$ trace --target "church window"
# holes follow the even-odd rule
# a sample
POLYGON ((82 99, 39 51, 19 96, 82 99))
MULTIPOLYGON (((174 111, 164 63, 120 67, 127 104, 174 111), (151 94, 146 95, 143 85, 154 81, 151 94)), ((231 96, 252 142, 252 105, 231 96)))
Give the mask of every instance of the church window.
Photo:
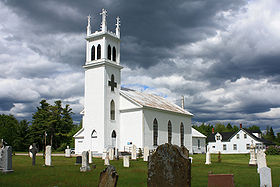
POLYGON ((181 146, 184 146, 184 127, 183 123, 181 123, 180 128, 180 134, 181 146))
POLYGON ((108 60, 111 60, 111 47, 112 46, 108 45, 108 49, 107 53, 108 55, 107 56, 108 60))
POLYGON ((111 91, 114 91, 114 88, 117 88, 117 84, 114 80, 114 76, 112 73, 111 78, 111 79, 112 80, 108 81, 108 85, 111 87, 111 91))
POLYGON ((153 124, 153 145, 156 146, 158 145, 158 124, 156 119, 154 119, 153 124))
POLYGON ((117 48, 113 47, 113 61, 116 61, 116 49, 117 48))
POLYGON ((97 134, 96 130, 93 130, 91 136, 91 138, 97 138, 97 134))
POLYGON ((98 44, 97 49, 97 59, 101 59, 101 46, 102 45, 98 44))
POLYGON ((172 125, 170 121, 168 121, 168 143, 172 144, 171 143, 172 139, 172 125))
POLYGON ((116 133, 114 129, 112 132, 112 133, 111 137, 114 138, 116 138, 116 133))
POLYGON ((110 118, 111 120, 115 120, 115 104, 113 99, 110 104, 110 118))
POLYGON ((95 46, 93 45, 91 49, 91 61, 95 60, 95 46))

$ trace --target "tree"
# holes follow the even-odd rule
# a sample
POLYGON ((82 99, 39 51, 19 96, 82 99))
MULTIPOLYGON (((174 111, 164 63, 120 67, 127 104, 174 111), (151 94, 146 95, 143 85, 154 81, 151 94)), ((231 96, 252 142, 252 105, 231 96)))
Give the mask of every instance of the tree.
POLYGON ((18 123, 17 119, 12 115, 8 115, 2 114, 0 116, 0 138, 4 140, 7 144, 13 147, 15 147, 15 144, 17 136, 17 131, 14 129, 17 129, 18 123))
POLYGON ((17 125, 16 130, 17 136, 15 140, 15 147, 12 149, 19 151, 27 151, 30 144, 30 130, 28 124, 30 123, 26 120, 23 120, 17 125))
POLYGON ((248 127, 248 130, 253 131, 260 131, 260 127, 255 125, 248 127))

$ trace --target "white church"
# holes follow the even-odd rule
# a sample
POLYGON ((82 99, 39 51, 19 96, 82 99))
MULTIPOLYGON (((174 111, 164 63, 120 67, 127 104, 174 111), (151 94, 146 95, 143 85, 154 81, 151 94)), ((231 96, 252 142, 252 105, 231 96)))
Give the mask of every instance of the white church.
POLYGON ((82 128, 74 135, 75 141, 75 153, 80 154, 86 150, 91 150, 94 155, 101 155, 104 149, 114 148, 124 152, 134 144, 138 148, 143 148, 147 145, 151 150, 157 148, 157 146, 168 142, 179 146, 184 145, 192 154, 192 134, 191 119, 193 114, 159 96, 140 92, 129 89, 121 88, 121 71, 123 67, 120 64, 120 18, 116 17, 116 29, 115 33, 108 30, 106 21, 107 11, 103 9, 101 14, 102 16, 101 30, 91 33, 90 16, 88 18, 86 42, 86 61, 84 66, 85 74, 85 86, 84 109, 81 113, 83 116, 82 128))

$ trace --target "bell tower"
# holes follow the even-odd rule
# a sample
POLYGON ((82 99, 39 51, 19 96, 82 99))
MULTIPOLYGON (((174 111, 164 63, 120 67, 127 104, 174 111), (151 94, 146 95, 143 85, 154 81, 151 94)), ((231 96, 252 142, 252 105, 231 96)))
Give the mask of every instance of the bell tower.
POLYGON ((116 17, 116 31, 115 33, 108 30, 106 18, 107 18, 107 11, 103 8, 101 14, 101 26, 100 30, 91 33, 91 17, 88 15, 88 20, 86 42, 86 61, 84 66, 85 72, 85 88, 83 124, 84 132, 83 150, 91 150, 95 154, 101 154, 103 150, 111 147, 114 148, 118 148, 119 142, 119 129, 120 124, 119 107, 119 101, 120 93, 119 93, 121 82, 121 72, 122 66, 120 66, 120 18, 116 17))

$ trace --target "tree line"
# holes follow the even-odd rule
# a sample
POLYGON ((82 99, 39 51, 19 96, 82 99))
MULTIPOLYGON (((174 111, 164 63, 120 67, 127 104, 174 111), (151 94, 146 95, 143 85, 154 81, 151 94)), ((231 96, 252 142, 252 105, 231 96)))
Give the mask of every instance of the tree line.
POLYGON ((49 104, 46 100, 42 100, 39 106, 36 111, 32 116, 32 121, 23 120, 19 121, 12 115, 0 114, 0 136, 8 145, 12 146, 14 151, 26 151, 32 143, 36 143, 37 147, 41 150, 43 150, 46 141, 46 145, 51 145, 53 149, 60 151, 65 149, 67 145, 74 148, 74 140, 73 135, 81 128, 81 124, 77 125, 73 124, 72 116, 73 114, 72 110, 67 103, 64 108, 60 100, 55 101, 53 105, 49 104))
MULTIPOLYGON (((212 130, 214 127, 214 133, 219 132, 237 132, 239 129, 239 127, 232 125, 229 123, 226 125, 219 123, 213 124, 215 125, 202 123, 201 125, 193 125, 193 129, 194 128, 203 134, 208 137, 211 133, 212 135, 212 130)), ((267 126, 266 130, 262 135, 263 138, 272 142, 278 145, 280 145, 280 133, 277 133, 275 134, 272 127, 268 126, 267 126)), ((261 133, 260 127, 256 125, 252 125, 247 128, 246 129, 250 131, 260 131, 261 133)))

